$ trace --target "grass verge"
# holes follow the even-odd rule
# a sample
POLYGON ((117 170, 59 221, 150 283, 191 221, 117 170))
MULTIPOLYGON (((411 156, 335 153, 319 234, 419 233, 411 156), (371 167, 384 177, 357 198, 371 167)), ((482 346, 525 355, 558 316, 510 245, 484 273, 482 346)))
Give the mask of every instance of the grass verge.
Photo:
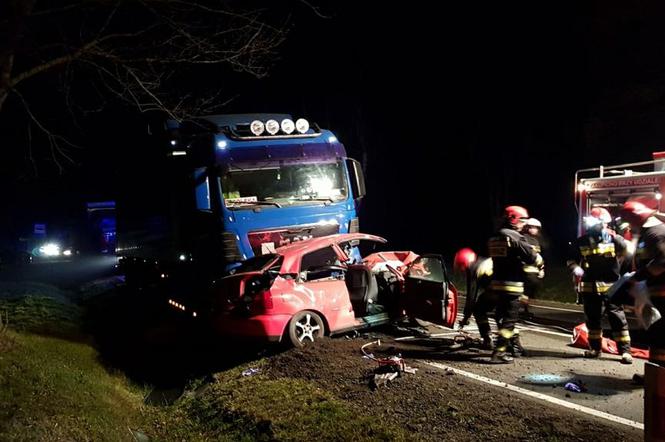
MULTIPOLYGON (((217 382, 211 385, 197 398, 185 401, 183 405, 190 417, 196 421, 206 438, 215 440, 228 437, 232 440, 303 440, 323 438, 327 440, 407 440, 407 434, 400 428, 389 426, 369 416, 361 415, 347 403, 334 398, 332 394, 305 380, 285 378, 272 379, 262 374, 246 377, 241 376, 242 366, 217 374, 217 382)), ((260 368, 263 364, 251 365, 260 368)))
POLYGON ((351 404, 335 398, 332 394, 305 380, 288 378, 276 380, 262 373, 247 378, 241 372, 248 367, 265 367, 264 361, 256 361, 217 373, 213 383, 201 381, 191 382, 187 393, 172 405, 152 406, 143 402, 150 388, 132 383, 123 374, 103 365, 97 351, 89 344, 90 338, 80 333, 80 322, 83 312, 76 304, 36 294, 32 296, 0 301, 0 311, 8 311, 11 330, 0 335, 0 440, 129 440, 296 440, 319 438, 330 440, 405 440, 407 436, 402 429, 391 427, 359 413, 351 404))

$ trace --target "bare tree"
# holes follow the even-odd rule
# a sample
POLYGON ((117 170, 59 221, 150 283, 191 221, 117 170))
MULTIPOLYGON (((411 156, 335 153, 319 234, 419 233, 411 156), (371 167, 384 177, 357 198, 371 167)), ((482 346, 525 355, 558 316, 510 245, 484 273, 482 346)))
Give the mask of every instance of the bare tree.
POLYGON ((12 104, 21 106, 37 128, 46 134, 55 149, 62 147, 65 140, 52 132, 31 109, 32 104, 27 92, 40 81, 58 84, 69 109, 85 112, 101 108, 111 99, 119 99, 143 111, 160 110, 177 119, 208 112, 232 96, 223 86, 224 75, 233 70, 259 77, 266 75, 278 47, 284 41, 286 21, 276 11, 256 8, 245 10, 237 9, 240 3, 221 0, 62 0, 55 2, 32 0, 4 0, 0 6, 0 113, 8 113, 8 98, 15 94, 12 104))

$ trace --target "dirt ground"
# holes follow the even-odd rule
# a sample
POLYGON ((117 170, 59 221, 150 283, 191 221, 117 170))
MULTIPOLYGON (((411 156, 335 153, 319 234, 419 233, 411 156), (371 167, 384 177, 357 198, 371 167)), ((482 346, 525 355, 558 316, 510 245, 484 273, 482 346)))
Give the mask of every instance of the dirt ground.
MULTIPOLYGON (((325 339, 318 345, 301 349, 292 349, 271 358, 269 374, 276 378, 288 377, 305 379, 314 382, 357 408, 359 412, 405 428, 418 440, 565 440, 596 441, 643 440, 642 432, 628 427, 580 414, 477 382, 462 376, 445 372, 425 364, 424 360, 406 359, 407 365, 418 369, 417 374, 405 374, 386 385, 373 390, 369 385, 378 363, 362 357, 361 346, 378 338, 382 339, 381 347, 372 346, 371 350, 377 357, 394 355, 401 352, 413 354, 414 345, 392 340, 387 336, 375 333, 354 339, 341 338, 325 339)), ((421 347, 422 354, 444 351, 451 341, 438 340, 438 345, 421 347)))

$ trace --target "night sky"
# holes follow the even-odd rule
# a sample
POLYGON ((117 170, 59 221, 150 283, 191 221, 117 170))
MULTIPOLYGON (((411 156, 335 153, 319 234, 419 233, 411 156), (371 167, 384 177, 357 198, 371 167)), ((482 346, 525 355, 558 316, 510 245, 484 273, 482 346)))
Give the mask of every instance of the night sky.
MULTIPOLYGON (((386 236, 395 247, 451 255, 458 247, 471 246, 485 254, 485 244, 503 205, 521 204, 542 221, 555 256, 575 232, 573 177, 575 169, 650 159, 652 151, 665 150, 665 9, 659 3, 581 2, 539 4, 479 3, 452 5, 415 1, 390 5, 384 2, 316 2, 328 18, 321 18, 302 2, 283 2, 291 10, 290 32, 269 77, 259 80, 240 75, 220 76, 219 85, 226 97, 235 97, 223 112, 283 112, 305 117, 336 133, 351 156, 364 163, 368 192, 361 209, 361 230, 386 236)), ((25 118, 16 106, 6 106, 0 114, 5 159, 2 163, 4 208, 0 221, 5 236, 14 234, 37 219, 59 219, 82 208, 84 200, 116 198, 127 189, 122 172, 145 136, 145 122, 135 110, 111 103, 105 111, 82 120, 80 129, 72 128, 47 75, 24 85, 23 92, 42 118, 75 138, 86 149, 73 152, 77 165, 68 165, 62 174, 46 160, 38 161, 38 177, 26 160, 25 132, 17 129, 25 118)), ((48 157, 42 139, 33 134, 34 155, 48 157)))

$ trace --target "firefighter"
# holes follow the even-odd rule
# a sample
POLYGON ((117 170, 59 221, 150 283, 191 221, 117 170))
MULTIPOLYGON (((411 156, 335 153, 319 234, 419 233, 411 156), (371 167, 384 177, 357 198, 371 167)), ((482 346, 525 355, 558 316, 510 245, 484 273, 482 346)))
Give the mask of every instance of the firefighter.
MULTIPOLYGON (((665 314, 665 224, 653 215, 657 212, 640 201, 633 200, 625 202, 620 216, 634 228, 639 230, 639 239, 635 256, 636 272, 628 282, 632 284, 638 281, 645 281, 650 301, 663 317, 665 314)), ((647 330, 650 348, 650 362, 665 368, 665 319, 660 319, 651 325, 647 330)))
MULTIPOLYGON (((531 265, 524 265, 524 271, 526 275, 524 296, 520 297, 520 302, 523 307, 524 315, 528 318, 533 316, 529 310, 529 299, 535 299, 542 284, 542 281, 545 275, 543 262, 541 266, 531 265)), ((527 242, 530 244, 534 251, 542 256, 540 232, 542 227, 541 222, 535 218, 529 218, 526 222, 523 234, 527 242)))
POLYGON ((606 293, 612 285, 620 276, 620 257, 626 253, 626 241, 607 227, 612 218, 605 208, 593 208, 589 216, 584 219, 587 229, 586 233, 579 237, 572 245, 567 265, 578 282, 577 287, 578 295, 582 300, 589 336, 589 349, 584 352, 584 356, 588 358, 600 358, 602 349, 602 331, 601 320, 603 313, 606 313, 621 356, 621 362, 625 364, 632 364, 632 357, 630 351, 630 336, 625 314, 622 307, 610 301, 606 293))
POLYGON ((478 257, 472 249, 468 248, 463 248, 456 253, 454 259, 454 270, 465 275, 466 285, 466 297, 463 316, 459 323, 461 329, 468 324, 470 317, 473 314, 476 320, 482 340, 482 344, 481 348, 490 350, 493 349, 493 342, 491 336, 491 330, 486 313, 482 318, 477 315, 475 310, 477 306, 486 304, 487 290, 491 277, 493 268, 493 264, 491 258, 478 257))
POLYGON ((488 241, 489 254, 493 262, 493 271, 489 288, 496 301, 496 318, 499 329, 499 334, 492 357, 492 362, 510 363, 513 359, 506 353, 508 349, 515 355, 525 353, 515 329, 515 323, 518 317, 519 303, 519 297, 524 295, 525 278, 524 265, 542 265, 542 259, 527 242, 521 232, 529 216, 527 210, 520 206, 509 206, 504 209, 504 220, 502 228, 488 241))

